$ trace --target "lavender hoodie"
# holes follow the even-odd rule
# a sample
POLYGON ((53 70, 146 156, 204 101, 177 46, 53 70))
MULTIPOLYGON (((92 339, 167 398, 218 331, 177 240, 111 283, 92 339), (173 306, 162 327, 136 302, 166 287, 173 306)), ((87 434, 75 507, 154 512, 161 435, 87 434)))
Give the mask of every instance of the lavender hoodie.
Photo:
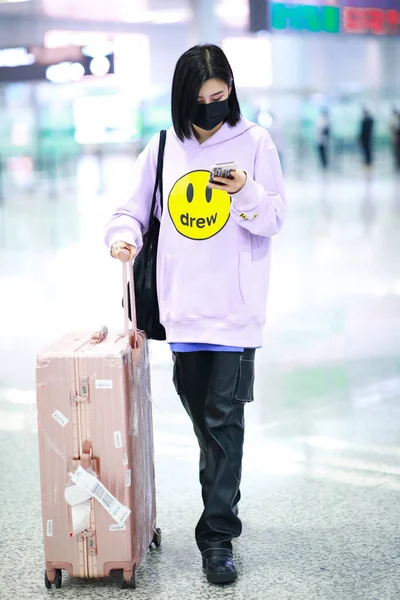
MULTIPOLYGON (((162 218, 159 205, 157 209, 161 223, 157 267, 158 291, 161 321, 167 331, 167 341, 171 343, 201 343, 243 347, 260 347, 262 343, 262 331, 265 321, 267 296, 270 272, 271 238, 281 230, 287 212, 282 174, 276 147, 267 131, 244 118, 234 128, 225 123, 218 132, 201 145, 195 138, 180 142, 173 129, 168 131, 165 151, 163 180, 164 206, 162 218), (207 184, 213 163, 236 161, 238 168, 247 171, 247 182, 242 190, 231 197, 224 190, 208 190, 207 184)), ((120 239, 141 249, 143 233, 148 226, 156 169, 159 135, 152 139, 135 164, 135 184, 132 196, 126 204, 116 210, 106 228, 105 242, 109 247, 120 239)))

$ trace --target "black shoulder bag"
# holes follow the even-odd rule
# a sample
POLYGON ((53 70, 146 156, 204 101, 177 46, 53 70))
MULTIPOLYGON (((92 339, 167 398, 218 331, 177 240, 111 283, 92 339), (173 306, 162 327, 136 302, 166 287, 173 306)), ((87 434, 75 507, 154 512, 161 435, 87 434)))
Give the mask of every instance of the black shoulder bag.
MULTIPOLYGON (((157 292, 157 256, 160 226, 160 222, 155 215, 158 189, 160 193, 161 214, 163 210, 163 187, 162 178, 165 146, 167 131, 161 130, 160 136, 156 176, 149 221, 148 229, 143 238, 143 246, 133 263, 137 324, 138 330, 144 331, 149 339, 166 340, 166 332, 160 321, 159 306, 157 292)), ((129 317, 131 320, 131 311, 129 305, 129 317)))

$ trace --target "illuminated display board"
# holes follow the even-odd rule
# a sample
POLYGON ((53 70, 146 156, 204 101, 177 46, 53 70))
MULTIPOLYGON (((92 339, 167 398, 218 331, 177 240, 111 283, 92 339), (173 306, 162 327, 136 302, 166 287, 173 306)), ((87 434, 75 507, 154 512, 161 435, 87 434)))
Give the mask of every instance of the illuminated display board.
POLYGON ((284 1, 272 0, 270 4, 270 21, 272 30, 289 31, 302 31, 353 34, 400 35, 400 0, 316 0, 284 1))
POLYGON ((114 73, 114 56, 112 48, 108 47, 103 51, 93 47, 72 46, 68 47, 50 48, 38 47, 24 48, 26 47, 0 49, 0 83, 7 82, 32 81, 48 80, 57 83, 65 83, 79 80, 83 77, 90 76, 100 77, 114 73))

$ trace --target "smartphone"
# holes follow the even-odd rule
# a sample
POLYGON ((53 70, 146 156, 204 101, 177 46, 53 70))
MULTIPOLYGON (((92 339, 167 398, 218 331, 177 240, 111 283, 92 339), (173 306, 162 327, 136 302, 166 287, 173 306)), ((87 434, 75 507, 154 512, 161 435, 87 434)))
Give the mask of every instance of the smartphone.
POLYGON ((210 178, 210 183, 214 183, 218 185, 225 185, 221 183, 214 181, 214 177, 220 177, 229 179, 233 179, 231 172, 237 169, 237 162, 227 162, 225 163, 215 163, 211 171, 210 178))

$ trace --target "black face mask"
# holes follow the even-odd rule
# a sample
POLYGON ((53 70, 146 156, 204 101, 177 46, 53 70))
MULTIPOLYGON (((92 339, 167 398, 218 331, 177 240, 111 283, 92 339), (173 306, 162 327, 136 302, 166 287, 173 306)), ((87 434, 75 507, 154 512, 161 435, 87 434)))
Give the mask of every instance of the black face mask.
POLYGON ((209 131, 215 128, 220 123, 225 120, 229 112, 228 99, 225 100, 213 102, 209 104, 199 104, 193 124, 204 130, 209 131))

